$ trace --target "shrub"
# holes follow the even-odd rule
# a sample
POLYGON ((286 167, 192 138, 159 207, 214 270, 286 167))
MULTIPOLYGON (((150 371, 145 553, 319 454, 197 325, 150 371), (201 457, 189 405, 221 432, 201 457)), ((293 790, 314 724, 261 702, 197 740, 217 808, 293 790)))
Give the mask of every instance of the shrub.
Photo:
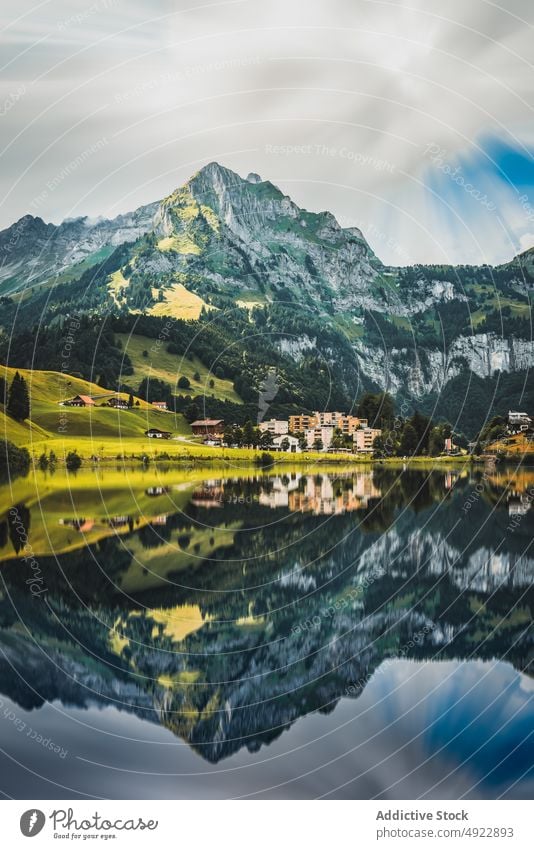
POLYGON ((71 451, 67 453, 65 463, 68 471, 75 471, 79 469, 82 465, 82 461, 80 457, 76 451, 71 451))

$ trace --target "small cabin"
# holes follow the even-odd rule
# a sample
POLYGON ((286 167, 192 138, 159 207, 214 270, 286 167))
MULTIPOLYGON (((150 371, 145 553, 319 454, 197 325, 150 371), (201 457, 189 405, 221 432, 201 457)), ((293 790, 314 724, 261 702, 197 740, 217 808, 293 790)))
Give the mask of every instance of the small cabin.
POLYGON ((78 407, 95 407, 95 402, 91 396, 85 395, 75 395, 72 399, 65 400, 64 404, 67 406, 78 407))
POLYGON ((163 411, 168 411, 167 402, 165 401, 152 401, 152 406, 156 409, 163 411))
POLYGON ((149 430, 145 431, 145 435, 149 438, 164 439, 170 439, 173 433, 161 430, 157 428, 150 428, 149 430))
POLYGON ((194 435, 221 437, 224 431, 224 420, 207 419, 202 420, 197 420, 190 424, 194 435))

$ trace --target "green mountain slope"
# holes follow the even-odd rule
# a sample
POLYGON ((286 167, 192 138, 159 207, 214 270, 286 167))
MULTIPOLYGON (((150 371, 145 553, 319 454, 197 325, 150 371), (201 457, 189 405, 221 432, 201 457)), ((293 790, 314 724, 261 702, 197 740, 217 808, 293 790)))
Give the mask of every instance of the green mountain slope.
MULTIPOLYGON (((144 431, 151 427, 172 431, 176 435, 188 435, 191 431, 182 416, 176 416, 155 409, 141 398, 134 398, 136 406, 128 410, 118 410, 105 406, 113 392, 88 381, 57 372, 20 369, 20 374, 26 379, 30 398, 30 420, 18 423, 8 416, 0 405, 0 424, 2 437, 18 445, 31 446, 44 444, 47 440, 66 441, 70 451, 72 441, 79 437, 91 440, 106 439, 118 439, 117 452, 120 448, 120 440, 141 440, 146 443, 144 431), (95 407, 80 408, 64 406, 63 401, 78 394, 89 395, 95 399, 95 407)), ((1 374, 10 385, 15 369, 1 369, 1 374)), ((120 397, 128 400, 128 393, 120 393, 120 397)))

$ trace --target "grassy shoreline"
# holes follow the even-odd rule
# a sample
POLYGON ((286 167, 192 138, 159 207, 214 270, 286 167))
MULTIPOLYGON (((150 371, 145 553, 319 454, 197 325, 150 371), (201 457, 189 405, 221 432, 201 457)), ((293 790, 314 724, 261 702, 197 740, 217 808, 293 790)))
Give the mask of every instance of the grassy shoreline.
MULTIPOLYGON (((137 436, 127 437, 93 436, 50 437, 26 440, 20 445, 29 451, 34 467, 38 466, 40 456, 54 451, 58 466, 64 466, 66 454, 76 451, 80 457, 84 468, 98 467, 107 468, 119 465, 143 466, 168 464, 179 467, 216 468, 228 469, 249 466, 263 467, 262 458, 266 453, 273 459, 264 466, 286 467, 291 466, 303 467, 319 465, 381 467, 430 466, 459 468, 467 465, 484 466, 487 459, 470 455, 450 456, 442 455, 434 457, 420 455, 406 458, 396 456, 379 459, 367 454, 309 452, 296 454, 249 448, 225 448, 208 446, 185 437, 177 440, 156 440, 137 436)), ((515 454, 503 455, 498 460, 505 464, 534 465, 534 454, 515 454)))
POLYGON ((71 437, 63 439, 49 439, 34 441, 26 445, 36 465, 42 452, 49 455, 51 450, 55 453, 59 464, 63 464, 65 456, 69 451, 77 451, 84 465, 113 466, 120 464, 154 463, 159 464, 230 467, 234 466, 261 465, 262 457, 267 453, 273 460, 267 465, 284 466, 334 465, 359 466, 381 465, 400 466, 411 464, 464 465, 473 461, 472 457, 465 455, 456 457, 442 456, 435 457, 419 456, 407 458, 393 457, 378 459, 368 454, 358 454, 309 452, 297 454, 249 448, 225 448, 208 446, 190 441, 164 441, 138 438, 124 439, 71 437))

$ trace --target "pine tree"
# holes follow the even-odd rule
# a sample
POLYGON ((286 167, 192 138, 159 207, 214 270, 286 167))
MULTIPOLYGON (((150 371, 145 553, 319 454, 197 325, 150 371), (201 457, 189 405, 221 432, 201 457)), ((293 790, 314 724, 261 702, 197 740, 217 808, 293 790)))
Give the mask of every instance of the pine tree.
POLYGON ((401 456, 411 456, 415 455, 418 445, 418 437, 415 428, 408 421, 404 426, 402 433, 400 444, 399 452, 401 456))
POLYGON ((109 371, 103 370, 100 375, 97 381, 98 386, 105 388, 110 388, 114 385, 114 381, 109 371))
POLYGON ((244 425, 243 430, 243 441, 245 445, 250 447, 254 441, 254 428, 252 422, 248 418, 244 425))
POLYGON ((13 379, 9 392, 7 407, 7 414, 17 421, 22 421, 30 417, 30 409, 29 396, 25 379, 17 371, 13 379))

